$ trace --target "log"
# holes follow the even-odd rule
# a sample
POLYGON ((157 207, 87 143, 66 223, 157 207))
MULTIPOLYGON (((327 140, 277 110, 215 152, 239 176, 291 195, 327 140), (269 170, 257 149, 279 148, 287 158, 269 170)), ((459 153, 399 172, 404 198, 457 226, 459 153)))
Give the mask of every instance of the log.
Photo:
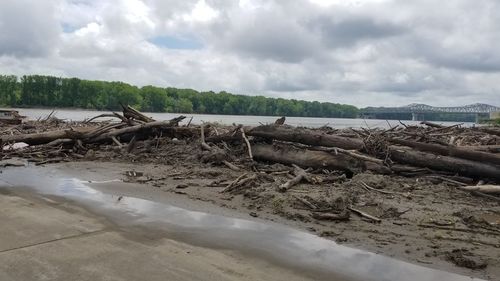
POLYGON ((381 173, 390 173, 390 169, 386 167, 372 163, 368 166, 362 161, 344 154, 334 155, 330 153, 321 151, 314 151, 285 146, 277 146, 262 144, 257 144, 253 146, 253 155, 255 159, 291 165, 295 164, 303 167, 322 168, 347 171, 351 173, 356 173, 368 169, 381 173))
POLYGON ((450 145, 446 146, 437 144, 425 143, 407 140, 399 139, 389 139, 390 142, 397 144, 414 148, 421 151, 436 153, 440 155, 449 156, 466 159, 474 161, 492 163, 490 164, 500 165, 500 156, 495 155, 490 153, 465 149, 450 145))
POLYGON ((84 136, 85 134, 90 132, 96 128, 79 128, 67 130, 61 130, 53 131, 38 133, 28 134, 10 135, 1 137, 1 143, 19 142, 23 142, 29 145, 36 145, 49 143, 58 139, 69 139, 80 138, 84 136))
POLYGON ((285 126, 263 125, 264 126, 259 126, 247 131, 245 135, 291 142, 295 142, 309 145, 318 146, 336 147, 346 149, 353 149, 358 150, 364 148, 364 143, 361 139, 344 137, 333 135, 329 135, 322 132, 306 129, 298 128, 292 129, 285 126))
POLYGON ((476 178, 489 178, 497 180, 500 180, 500 168, 495 166, 458 158, 448 156, 444 156, 423 152, 415 151, 408 148, 396 146, 389 146, 390 155, 391 159, 397 162, 414 166, 429 168, 435 170, 452 172, 464 176, 468 176, 476 178))
POLYGON ((500 153, 500 145, 480 145, 474 146, 470 145, 472 146, 459 146, 459 148, 466 149, 468 149, 478 151, 482 151, 492 153, 500 153))

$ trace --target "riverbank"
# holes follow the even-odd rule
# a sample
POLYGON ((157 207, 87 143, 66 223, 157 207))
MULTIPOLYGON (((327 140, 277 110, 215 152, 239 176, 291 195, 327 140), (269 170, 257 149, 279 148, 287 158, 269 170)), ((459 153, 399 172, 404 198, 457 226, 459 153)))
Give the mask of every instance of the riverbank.
MULTIPOLYGON (((500 144, 500 139, 495 135, 476 129, 459 128, 458 126, 431 128, 404 126, 387 130, 341 130, 325 127, 318 130, 297 129, 279 125, 255 128, 218 126, 213 124, 204 126, 206 142, 200 139, 200 127, 170 125, 152 130, 142 130, 134 142, 132 136, 121 135, 111 142, 109 134, 101 141, 94 132, 115 126, 109 133, 123 131, 130 133, 134 126, 112 123, 67 123, 56 120, 46 120, 40 122, 3 130, 4 140, 30 133, 52 132, 57 128, 61 134, 70 134, 74 138, 52 146, 45 144, 33 145, 23 150, 8 150, 3 152, 4 165, 19 164, 19 160, 10 157, 22 157, 37 165, 46 165, 50 162, 65 162, 63 166, 77 172, 84 181, 86 170, 103 176, 99 180, 117 180, 136 184, 136 188, 125 192, 122 186, 106 187, 128 195, 156 198, 161 193, 173 198, 186 198, 182 202, 196 209, 198 205, 209 203, 239 214, 243 217, 274 221, 301 229, 341 244, 352 246, 430 267, 491 280, 499 278, 500 210, 496 195, 483 196, 462 188, 478 184, 481 178, 483 184, 498 184, 495 178, 497 166, 486 161, 496 161, 497 150, 489 151, 500 144), (419 168, 400 165, 409 158, 396 158, 400 149, 413 153, 404 146, 384 146, 387 136, 393 137, 399 135, 414 138, 424 143, 452 142, 461 149, 472 146, 489 155, 479 170, 475 161, 447 156, 436 156, 419 168), (263 138, 266 128, 275 132, 293 132, 282 136, 322 136, 323 146, 306 146, 296 140, 279 141, 263 138), (334 141, 345 148, 326 149, 326 140, 334 141), (452 171, 454 163, 468 164, 470 169, 452 171), (92 132, 93 138, 82 138, 77 132, 92 132), (283 159, 303 167, 285 165, 283 159), (390 148, 393 152, 389 156, 380 153, 390 148), (449 159, 448 166, 434 164, 449 159), (254 160, 250 159, 248 145, 252 149, 254 160), (271 144, 277 150, 265 150, 271 144), (274 155, 276 151, 283 151, 280 157, 274 155)), ((53 168, 61 169, 63 164, 54 164, 53 168)), ((147 122, 143 126, 159 124, 147 122)), ((29 142, 41 139, 29 138, 29 142)))

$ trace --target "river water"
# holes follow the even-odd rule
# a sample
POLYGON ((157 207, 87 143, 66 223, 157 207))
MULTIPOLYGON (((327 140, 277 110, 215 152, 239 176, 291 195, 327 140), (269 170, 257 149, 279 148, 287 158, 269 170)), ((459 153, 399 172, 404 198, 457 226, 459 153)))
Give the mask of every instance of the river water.
MULTIPOLYGON (((286 124, 295 126, 314 127, 328 126, 341 129, 350 127, 355 128, 363 127, 368 128, 388 128, 393 126, 400 125, 398 120, 359 119, 341 118, 324 118, 302 117, 287 117, 286 124)), ((218 115, 196 114, 182 114, 189 118, 185 119, 184 123, 188 122, 192 116, 192 124, 200 124, 204 122, 215 122, 226 125, 234 124, 239 124, 251 126, 274 123, 278 116, 256 116, 234 115, 218 115)), ((54 113, 57 118, 75 121, 82 121, 107 112, 98 111, 74 110, 57 109, 54 113)), ((34 120, 48 116, 53 111, 49 109, 16 109, 22 115, 34 120)), ((159 121, 164 120, 168 120, 177 117, 181 114, 173 113, 144 113, 147 115, 159 121)), ((402 122, 407 125, 414 125, 419 124, 419 121, 405 121, 402 122)), ((446 125, 453 125, 459 122, 444 122, 440 121, 435 123, 446 125)), ((464 126, 473 126, 475 123, 464 123, 464 126)))

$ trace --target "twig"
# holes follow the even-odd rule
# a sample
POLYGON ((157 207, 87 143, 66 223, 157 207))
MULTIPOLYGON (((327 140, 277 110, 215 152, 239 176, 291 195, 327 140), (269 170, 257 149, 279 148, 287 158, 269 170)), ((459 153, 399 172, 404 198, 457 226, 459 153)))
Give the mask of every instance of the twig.
POLYGON ((315 219, 320 220, 326 220, 341 221, 345 221, 349 220, 350 216, 349 212, 346 210, 345 210, 338 214, 330 213, 326 213, 314 212, 310 215, 315 219))
POLYGON ((349 210, 353 212, 362 217, 368 218, 369 219, 375 222, 379 223, 383 220, 379 218, 366 213, 360 210, 352 208, 353 207, 348 207, 349 210))
POLYGON ((137 136, 135 133, 134 135, 129 143, 127 147, 127 153, 131 153, 134 149, 136 145, 137 136))
POLYGON ((120 141, 114 136, 111 137, 111 138, 114 143, 120 148, 122 147, 122 145, 120 141))
POLYGON ((363 185, 361 186, 367 190, 373 191, 385 194, 394 195, 400 195, 405 197, 409 197, 410 195, 409 193, 391 192, 392 191, 381 190, 374 188, 366 184, 365 182, 361 181, 359 182, 363 185))
POLYGON ((223 160, 222 163, 232 170, 236 171, 240 171, 241 169, 233 164, 227 161, 228 160, 223 160))
POLYGON ((315 205, 304 198, 298 197, 300 196, 292 195, 292 197, 293 197, 297 200, 305 205, 311 209, 319 209, 315 205))

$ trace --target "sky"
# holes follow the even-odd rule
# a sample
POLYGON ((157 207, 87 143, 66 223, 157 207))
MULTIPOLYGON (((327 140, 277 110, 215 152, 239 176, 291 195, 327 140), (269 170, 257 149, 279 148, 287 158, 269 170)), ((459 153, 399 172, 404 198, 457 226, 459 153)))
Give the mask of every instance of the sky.
POLYGON ((456 106, 480 102, 500 106, 500 0, 452 0, 446 1, 422 0, 161 0, 0 0, 0 74, 40 74, 96 80, 122 81, 139 86, 149 85, 231 92, 241 94, 323 101, 352 104, 358 106, 398 106, 414 103, 424 103, 436 106, 456 106))

